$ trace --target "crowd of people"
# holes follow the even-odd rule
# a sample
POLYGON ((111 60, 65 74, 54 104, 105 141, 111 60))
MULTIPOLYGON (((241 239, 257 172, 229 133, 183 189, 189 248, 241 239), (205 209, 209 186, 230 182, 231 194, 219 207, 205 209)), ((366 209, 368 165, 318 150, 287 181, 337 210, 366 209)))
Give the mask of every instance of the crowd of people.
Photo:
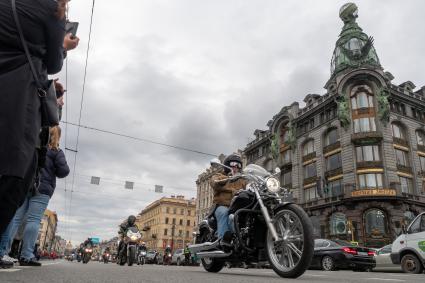
POLYGON ((21 251, 18 260, 21 266, 41 266, 34 253, 40 222, 56 187, 56 178, 64 178, 70 173, 64 153, 59 147, 61 130, 58 125, 45 125, 42 120, 42 96, 39 88, 48 88, 49 84, 54 84, 56 94, 58 118, 63 104, 63 96, 66 91, 58 80, 49 81, 48 77, 61 71, 67 52, 76 48, 79 42, 79 37, 65 32, 66 14, 69 0, 0 0, 0 86, 2 90, 0 97, 0 262, 0 268, 12 267, 14 263, 9 254, 12 242, 19 227, 24 225, 21 251))

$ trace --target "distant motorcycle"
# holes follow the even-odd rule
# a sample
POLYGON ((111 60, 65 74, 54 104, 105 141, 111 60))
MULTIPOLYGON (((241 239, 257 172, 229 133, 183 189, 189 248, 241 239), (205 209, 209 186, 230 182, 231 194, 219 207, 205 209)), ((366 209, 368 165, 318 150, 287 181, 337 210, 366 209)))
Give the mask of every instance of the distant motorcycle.
POLYGON ((109 253, 105 253, 102 255, 103 261, 106 265, 109 261, 110 254, 109 253))
POLYGON ((146 260, 145 261, 147 253, 147 252, 143 250, 141 250, 138 255, 138 265, 144 265, 146 260))
POLYGON ((138 243, 142 237, 140 231, 135 227, 129 227, 125 236, 123 240, 124 242, 123 246, 119 252, 119 256, 120 260, 119 265, 123 265, 127 262, 128 266, 132 266, 137 260, 136 256, 136 252, 138 247, 138 243))
POLYGON ((172 256, 171 252, 168 252, 164 254, 163 263, 163 265, 171 265, 172 260, 172 256))
POLYGON ((82 257, 83 264, 87 264, 90 260, 93 252, 93 248, 91 247, 85 247, 84 250, 82 257))
POLYGON ((82 253, 80 252, 78 252, 77 257, 77 261, 80 262, 81 262, 82 258, 82 253))

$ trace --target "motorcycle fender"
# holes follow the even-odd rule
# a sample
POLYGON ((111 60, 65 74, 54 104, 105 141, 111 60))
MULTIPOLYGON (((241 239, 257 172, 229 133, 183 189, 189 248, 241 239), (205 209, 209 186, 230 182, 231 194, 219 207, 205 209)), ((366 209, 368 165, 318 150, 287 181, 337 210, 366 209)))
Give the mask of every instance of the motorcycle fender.
POLYGON ((275 206, 273 210, 275 212, 280 209, 286 207, 288 205, 294 203, 292 202, 285 202, 281 203, 275 206))

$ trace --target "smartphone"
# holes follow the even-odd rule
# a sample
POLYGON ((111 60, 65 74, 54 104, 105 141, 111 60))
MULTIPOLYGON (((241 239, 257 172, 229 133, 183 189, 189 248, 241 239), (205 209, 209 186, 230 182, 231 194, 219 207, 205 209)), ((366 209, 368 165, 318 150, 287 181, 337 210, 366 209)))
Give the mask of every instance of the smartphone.
POLYGON ((70 21, 66 22, 65 29, 66 34, 67 34, 71 33, 73 38, 74 37, 76 36, 76 35, 79 23, 77 22, 68 22, 70 21))

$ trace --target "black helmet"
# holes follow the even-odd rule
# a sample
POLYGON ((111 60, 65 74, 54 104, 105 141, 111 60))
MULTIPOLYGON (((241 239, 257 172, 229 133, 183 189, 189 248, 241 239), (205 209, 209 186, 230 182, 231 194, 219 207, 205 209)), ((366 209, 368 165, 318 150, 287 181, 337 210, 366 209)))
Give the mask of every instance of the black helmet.
MULTIPOLYGON (((242 167, 242 161, 240 156, 235 154, 229 154, 224 160, 223 164, 226 166, 231 167, 235 165, 232 163, 237 163, 240 170, 242 167)), ((225 173, 227 174, 231 171, 227 168, 225 168, 225 173)))
POLYGON ((130 224, 130 226, 134 225, 135 221, 136 221, 136 217, 134 215, 130 215, 127 220, 129 226, 130 224))

